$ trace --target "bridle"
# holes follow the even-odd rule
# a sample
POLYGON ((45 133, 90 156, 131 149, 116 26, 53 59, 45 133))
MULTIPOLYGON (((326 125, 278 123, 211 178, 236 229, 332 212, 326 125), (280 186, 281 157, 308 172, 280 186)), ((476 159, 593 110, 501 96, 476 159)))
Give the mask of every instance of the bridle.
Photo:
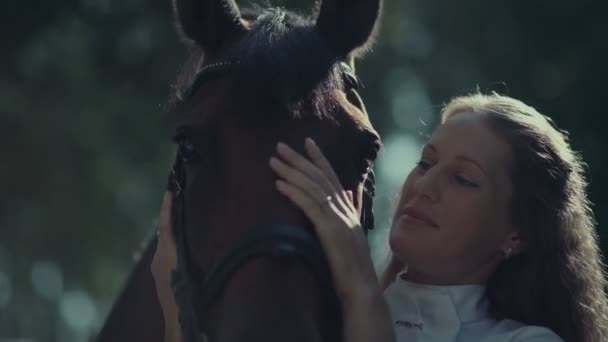
MULTIPOLYGON (((315 236, 302 227, 284 224, 275 224, 257 229, 239 239, 204 273, 194 267, 188 251, 185 224, 185 191, 186 179, 185 164, 196 158, 200 158, 199 151, 205 151, 188 137, 194 132, 187 127, 179 127, 173 141, 179 146, 175 161, 169 176, 168 188, 173 194, 172 218, 173 234, 177 250, 177 266, 171 276, 171 284, 178 309, 179 322, 182 329, 183 342, 207 342, 204 325, 201 320, 216 299, 220 297, 223 287, 235 271, 247 261, 257 257, 298 258, 312 269, 321 285, 324 303, 329 303, 330 309, 324 312, 325 316, 321 319, 322 325, 322 336, 328 340, 339 340, 342 332, 341 307, 332 282, 329 268, 321 246, 315 236)), ((232 71, 239 65, 238 61, 225 61, 206 66, 200 70, 187 95, 191 96, 203 83, 232 71)), ((364 184, 361 221, 365 232, 373 228, 374 220, 372 205, 375 188, 374 171, 370 169, 364 184)), ((359 83, 354 71, 345 63, 341 63, 348 99, 366 113, 362 102, 356 91, 359 83)))

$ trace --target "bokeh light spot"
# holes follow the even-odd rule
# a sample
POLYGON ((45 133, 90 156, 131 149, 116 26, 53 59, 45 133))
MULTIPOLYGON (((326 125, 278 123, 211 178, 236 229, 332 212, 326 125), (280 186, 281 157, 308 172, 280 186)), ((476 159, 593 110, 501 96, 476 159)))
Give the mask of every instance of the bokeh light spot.
POLYGON ((63 291, 63 275, 58 265, 51 261, 38 261, 33 264, 31 275, 31 280, 33 288, 37 294, 46 299, 54 301, 60 297, 63 291))
POLYGON ((85 333, 91 330, 96 322, 98 315, 96 305, 87 293, 83 291, 78 290, 76 291, 72 291, 65 293, 60 302, 60 310, 61 316, 68 326, 80 333, 85 333))

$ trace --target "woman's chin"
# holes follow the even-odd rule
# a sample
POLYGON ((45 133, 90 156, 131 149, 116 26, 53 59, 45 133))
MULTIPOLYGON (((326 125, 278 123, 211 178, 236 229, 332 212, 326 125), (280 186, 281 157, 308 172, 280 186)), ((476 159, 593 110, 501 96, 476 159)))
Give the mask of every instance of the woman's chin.
POLYGON ((396 256, 400 256, 406 259, 409 254, 422 252, 426 249, 422 246, 428 245, 433 239, 428 234, 434 230, 416 225, 410 225, 405 222, 396 221, 392 227, 389 236, 389 246, 390 248, 396 256))
POLYGON ((416 244, 416 239, 414 235, 408 232, 406 227, 398 226, 394 225, 391 229, 389 236, 389 246, 395 255, 398 255, 405 250, 411 250, 412 244, 416 244))

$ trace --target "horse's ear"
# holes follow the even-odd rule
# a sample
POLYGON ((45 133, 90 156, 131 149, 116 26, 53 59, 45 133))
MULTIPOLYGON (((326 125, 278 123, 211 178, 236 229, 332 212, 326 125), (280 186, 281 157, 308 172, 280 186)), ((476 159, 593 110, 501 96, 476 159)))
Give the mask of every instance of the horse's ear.
POLYGON ((355 56, 352 54, 351 54, 347 56, 345 63, 349 64, 348 65, 351 69, 353 73, 356 73, 356 65, 355 56))
POLYGON ((241 17, 239 9, 234 0, 172 0, 174 13, 179 29, 187 38, 192 40, 199 44, 205 52, 213 52, 220 48, 226 41, 238 34, 246 30, 241 17))
POLYGON ((352 52, 359 54, 370 46, 376 33, 379 19, 381 12, 383 0, 322 0, 319 13, 316 24, 322 35, 327 38, 334 48, 337 48, 337 53, 344 57, 352 52))

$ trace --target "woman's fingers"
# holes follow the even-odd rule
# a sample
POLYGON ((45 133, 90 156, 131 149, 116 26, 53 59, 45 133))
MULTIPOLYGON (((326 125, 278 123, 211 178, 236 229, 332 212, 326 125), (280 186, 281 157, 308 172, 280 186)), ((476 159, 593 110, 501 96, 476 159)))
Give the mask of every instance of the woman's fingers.
POLYGON ((161 251, 162 257, 167 264, 174 268, 176 264, 177 257, 176 246, 173 235, 171 218, 172 210, 172 193, 168 191, 164 194, 161 206, 160 213, 158 231, 158 240, 157 249, 161 251))
POLYGON ((317 201, 309 196, 309 195, 299 188, 291 184, 281 180, 276 180, 276 186, 279 191, 297 205, 313 223, 316 226, 321 219, 322 214, 321 209, 317 201))
POLYGON ((167 191, 164 194, 162 201, 159 220, 158 234, 171 234, 171 216, 172 200, 172 196, 171 192, 167 191))
POLYGON ((346 222, 347 218, 343 215, 333 202, 331 198, 327 198, 324 203, 320 203, 303 190, 291 184, 281 180, 277 180, 276 183, 277 188, 282 194, 286 196, 303 211, 307 217, 313 224, 317 233, 322 241, 325 241, 327 234, 332 234, 326 228, 334 217, 346 222))
POLYGON ((340 191, 342 190, 342 186, 333 168, 316 143, 310 138, 306 138, 305 143, 305 148, 309 156, 315 165, 321 169, 324 174, 325 174, 332 185, 336 190, 340 191))
POLYGON ((306 158, 283 143, 279 142, 277 145, 277 151, 280 157, 284 159, 290 165, 318 183, 327 193, 331 194, 337 192, 338 189, 334 187, 332 183, 324 172, 316 165, 306 158))
POLYGON ((271 167, 282 177, 311 195, 321 204, 329 194, 334 197, 336 206, 341 209, 341 212, 348 216, 357 214, 352 198, 345 192, 328 160, 324 156, 321 151, 309 137, 306 143, 306 149, 312 160, 309 160, 283 143, 277 143, 277 151, 279 155, 284 161, 275 158, 271 158, 271 167))
POLYGON ((350 212, 355 212, 353 197, 351 191, 350 196, 343 188, 341 183, 331 164, 322 152, 318 145, 314 141, 312 138, 306 138, 305 145, 306 152, 316 166, 319 167, 337 193, 341 194, 341 204, 350 212))
POLYGON ((270 166, 279 176, 283 178, 289 183, 297 187, 301 190, 309 195, 309 197, 314 198, 317 204, 322 203, 330 194, 317 183, 311 179, 305 174, 298 169, 290 166, 286 164, 278 158, 272 157, 270 160, 270 166))

